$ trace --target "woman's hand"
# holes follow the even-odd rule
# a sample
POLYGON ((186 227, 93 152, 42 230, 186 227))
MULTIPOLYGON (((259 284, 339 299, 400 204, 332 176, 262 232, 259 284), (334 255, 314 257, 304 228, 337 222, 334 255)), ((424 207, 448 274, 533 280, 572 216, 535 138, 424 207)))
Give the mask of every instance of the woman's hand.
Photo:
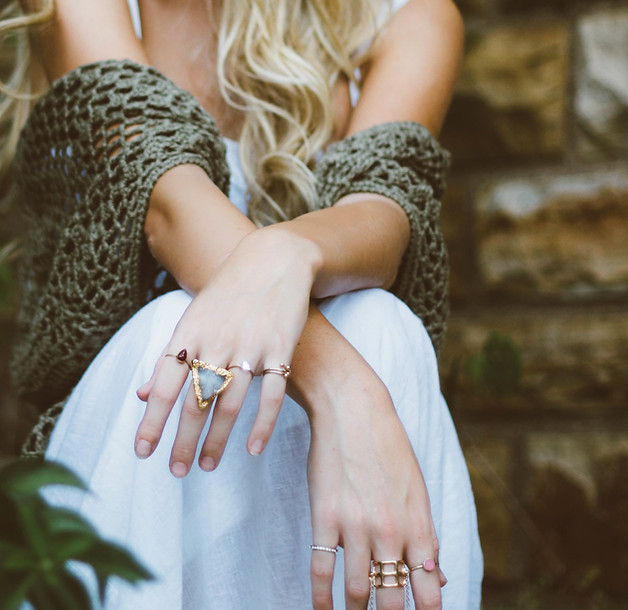
MULTIPOLYGON (((352 368, 353 374, 326 396, 329 407, 309 411, 312 434, 308 472, 314 544, 332 547, 339 545, 344 548, 345 570, 345 593, 347 610, 366 610, 370 592, 369 573, 372 559, 387 561, 403 559, 409 568, 422 564, 429 558, 438 563, 438 543, 431 515, 428 495, 420 468, 406 434, 393 406, 389 393, 374 372, 365 364, 352 368)), ((311 573, 314 610, 332 609, 332 580, 335 556, 325 551, 312 551, 311 573)), ((416 608, 420 610, 441 608, 440 588, 446 581, 438 568, 430 573, 421 569, 411 572, 411 584, 416 608)), ((378 608, 402 610, 404 606, 404 588, 376 588, 378 608)))
MULTIPOLYGON (((198 464, 205 470, 214 470, 221 458, 228 438, 243 402, 253 373, 261 374, 264 369, 279 367, 281 363, 289 364, 307 318, 311 289, 317 262, 317 252, 312 243, 275 225, 247 235, 194 298, 182 317, 163 353, 175 355, 185 348, 188 362, 195 358, 218 367, 231 368, 234 377, 229 386, 217 398, 208 435, 204 440, 198 464), (243 361, 250 363, 252 374, 238 367, 243 361)), ((136 434, 136 452, 139 457, 148 457, 154 450, 161 436, 167 419, 189 373, 188 367, 174 358, 162 357, 157 363, 152 377, 138 392, 138 396, 147 403, 145 414, 136 434)), ((194 392, 191 386, 185 399, 171 456, 171 470, 175 476, 185 476, 189 470, 195 455, 202 430, 211 409, 199 410, 194 392)), ((262 452, 272 433, 285 393, 286 381, 282 375, 268 373, 263 379, 258 415, 249 435, 247 446, 250 453, 256 455, 262 452)))

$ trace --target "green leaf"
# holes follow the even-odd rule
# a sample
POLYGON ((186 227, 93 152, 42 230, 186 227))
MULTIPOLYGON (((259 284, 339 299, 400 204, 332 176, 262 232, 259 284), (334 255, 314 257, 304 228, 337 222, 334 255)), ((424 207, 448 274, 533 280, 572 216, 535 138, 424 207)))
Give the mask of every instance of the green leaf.
POLYGON ((54 462, 42 462, 34 460, 17 460, 6 465, 0 469, 0 491, 12 496, 36 495, 42 487, 55 484, 66 485, 86 490, 86 486, 80 478, 64 466, 54 462))
POLYGON ((103 541, 98 541, 93 547, 81 555, 76 557, 77 560, 90 564, 93 568, 99 578, 106 578, 110 576, 117 576, 131 583, 135 583, 142 580, 153 580, 152 574, 143 566, 125 549, 115 544, 103 541))
POLYGON ((60 563, 82 555, 96 543, 100 538, 94 527, 78 513, 67 509, 47 506, 41 515, 50 556, 55 563, 60 563))
POLYGON ((91 601, 87 589, 80 579, 66 568, 62 568, 47 576, 46 580, 40 580, 30 591, 27 599, 36 610, 91 610, 91 601))
POLYGON ((8 573, 0 568, 0 607, 4 610, 19 610, 25 597, 35 578, 34 574, 25 573, 20 575, 13 573, 8 573))
POLYGON ((12 497, 4 493, 0 492, 0 541, 14 544, 20 546, 26 545, 27 541, 23 528, 19 526, 20 522, 19 505, 12 497))

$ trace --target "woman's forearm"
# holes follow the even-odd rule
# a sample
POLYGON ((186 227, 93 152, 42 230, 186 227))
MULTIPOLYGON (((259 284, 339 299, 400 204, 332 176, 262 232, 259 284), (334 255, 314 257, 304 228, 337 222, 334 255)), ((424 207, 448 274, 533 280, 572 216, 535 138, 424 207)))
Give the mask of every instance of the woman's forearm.
POLYGON ((318 251, 318 266, 315 272, 311 295, 316 299, 364 288, 376 287, 389 288, 393 283, 404 252, 408 244, 410 228, 407 216, 397 203, 380 195, 365 193, 356 193, 344 197, 332 207, 306 214, 278 226, 278 230, 286 230, 313 243, 318 251))

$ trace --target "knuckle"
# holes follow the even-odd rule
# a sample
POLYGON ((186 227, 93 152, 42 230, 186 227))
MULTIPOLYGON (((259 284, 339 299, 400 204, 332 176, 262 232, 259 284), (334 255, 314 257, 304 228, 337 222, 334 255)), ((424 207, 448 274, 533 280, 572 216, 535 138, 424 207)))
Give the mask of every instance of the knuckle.
POLYGON ((283 403, 284 393, 283 391, 273 391, 272 393, 270 392, 264 396, 264 407, 271 412, 274 413, 278 412, 280 410, 283 403))
POLYGON ((399 524, 394 520, 389 512, 386 511, 379 515, 378 521, 374 528, 376 535, 385 540, 392 540, 396 539, 399 533, 399 524))
POLYGON ((172 456, 175 461, 182 461, 186 463, 190 463, 194 458, 196 451, 196 446, 189 444, 184 444, 178 443, 173 447, 172 456))
POLYGON ((138 432, 138 437, 144 440, 148 441, 152 443, 156 443, 160 438, 162 429, 160 425, 156 422, 146 421, 142 423, 138 432))
POLYGON ((263 440, 267 440, 271 437, 274 427, 274 420, 270 421, 258 421, 256 425, 256 430, 257 436, 263 440))
POLYGON ((311 568, 311 573, 312 579, 319 582, 322 581, 331 581, 333 574, 333 567, 328 564, 328 562, 312 561, 311 568))
POLYGON ((362 602, 369 598, 370 590, 370 585, 368 580, 353 580, 347 583, 346 596, 349 601, 356 603, 362 602))
POLYGON ((441 593, 439 588, 435 589, 431 589, 429 590, 424 590, 419 594, 420 608, 423 610, 440 610, 442 606, 442 600, 441 593))
POLYGON ((324 524, 325 526, 329 526, 338 524, 340 520, 339 517, 339 513, 337 509, 334 505, 327 505, 318 507, 313 510, 313 521, 317 524, 324 524))
POLYGON ((400 610, 404 607, 402 602, 397 599, 387 597, 377 602, 377 606, 379 610, 400 610))
POLYGON ((166 388, 158 386, 152 388, 149 398, 151 403, 155 404, 161 407, 167 407, 171 406, 174 401, 171 392, 166 388))
POLYGON ((206 412, 199 409, 195 402, 186 400, 184 404, 183 411, 186 417, 194 421, 204 420, 206 416, 206 412))
POLYGON ((332 604, 329 593, 325 591, 312 591, 312 601, 314 610, 332 610, 332 604))
POLYGON ((223 399, 219 404, 218 408, 227 418, 232 419, 236 418, 240 410, 240 406, 236 401, 225 399, 223 399))

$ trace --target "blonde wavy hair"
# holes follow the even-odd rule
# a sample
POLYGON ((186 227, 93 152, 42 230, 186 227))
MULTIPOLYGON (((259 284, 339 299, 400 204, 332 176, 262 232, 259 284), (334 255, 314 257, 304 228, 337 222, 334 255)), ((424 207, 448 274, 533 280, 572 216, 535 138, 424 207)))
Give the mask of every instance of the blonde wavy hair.
MULTIPOLYGON (((295 217, 314 208, 316 195, 312 170, 317 152, 329 144, 335 129, 332 101, 333 86, 342 78, 357 85, 356 68, 365 62, 383 10, 390 5, 390 0, 224 0, 217 14, 218 50, 218 77, 222 96, 229 105, 244 112, 244 120, 240 136, 240 155, 249 193, 249 215, 259 226, 295 217)), ((0 133, 7 135, 0 151, 0 179, 6 175, 13 156, 18 136, 34 97, 31 91, 30 58, 26 29, 47 22, 54 14, 54 0, 40 0, 39 11, 23 14, 18 0, 13 0, 0 13, 0 37, 11 32, 15 64, 8 79, 0 88, 4 96, 0 105, 0 133)))

